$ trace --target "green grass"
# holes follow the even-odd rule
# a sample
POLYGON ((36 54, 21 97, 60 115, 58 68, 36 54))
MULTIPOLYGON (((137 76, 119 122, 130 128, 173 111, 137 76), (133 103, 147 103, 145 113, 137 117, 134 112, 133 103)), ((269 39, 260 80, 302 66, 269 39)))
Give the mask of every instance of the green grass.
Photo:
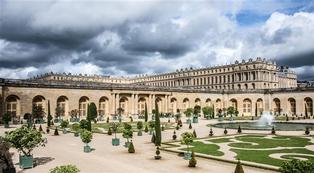
MULTIPOLYGON (((223 156, 224 154, 223 152, 219 151, 220 147, 218 145, 212 144, 205 144, 201 142, 197 141, 195 142, 193 142, 191 147, 190 150, 192 150, 197 153, 199 153, 215 156, 223 156)), ((188 149, 186 148, 185 149, 181 149, 185 151, 188 149)))
POLYGON ((228 144, 229 146, 237 148, 247 148, 251 149, 266 148, 287 147, 304 147, 311 144, 310 139, 306 138, 298 137, 275 137, 271 139, 262 137, 259 137, 247 135, 245 136, 238 136, 234 138, 238 140, 243 142, 237 142, 228 144), (253 145, 249 142, 256 143, 259 145, 253 145))
POLYGON ((286 156, 290 158, 292 157, 290 156, 295 156, 299 153, 304 154, 312 154, 313 156, 313 157, 303 156, 299 156, 297 157, 307 158, 312 162, 314 162, 314 157, 314 152, 306 149, 301 149, 292 149, 272 150, 251 150, 233 149, 229 149, 232 151, 236 153, 237 155, 237 159, 258 163, 271 165, 280 167, 283 164, 284 160, 277 159, 269 157, 269 155, 277 153, 292 153, 286 156))
POLYGON ((222 143, 233 142, 229 139, 233 139, 231 138, 219 138, 215 139, 207 140, 207 141, 215 143, 222 143))

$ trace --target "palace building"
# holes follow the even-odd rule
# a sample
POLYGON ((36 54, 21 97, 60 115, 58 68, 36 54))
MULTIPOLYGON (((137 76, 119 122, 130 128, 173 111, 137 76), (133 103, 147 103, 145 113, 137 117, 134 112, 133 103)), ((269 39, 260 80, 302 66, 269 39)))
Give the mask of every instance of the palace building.
POLYGON ((194 68, 179 69, 174 72, 152 75, 142 75, 134 77, 122 77, 77 75, 69 74, 49 73, 31 78, 27 79, 0 79, 0 87, 1 91, 0 96, 0 116, 7 112, 17 118, 22 117, 26 113, 31 113, 33 105, 41 106, 47 114, 47 109, 48 101, 50 102, 52 115, 54 115, 57 107, 62 108, 64 117, 69 118, 71 111, 76 110, 81 117, 87 116, 87 105, 92 102, 96 104, 99 114, 106 116, 116 114, 119 107, 124 109, 123 115, 127 116, 143 114, 146 102, 149 114, 151 113, 156 101, 159 106, 160 111, 164 113, 175 113, 178 111, 182 112, 188 108, 192 108, 196 105, 205 106, 214 106, 215 111, 222 110, 232 106, 238 110, 240 115, 247 116, 259 114, 265 111, 275 114, 286 114, 290 116, 313 115, 314 87, 298 87, 296 74, 286 66, 277 66, 276 63, 260 58, 240 62, 236 60, 235 64, 194 69, 194 68))

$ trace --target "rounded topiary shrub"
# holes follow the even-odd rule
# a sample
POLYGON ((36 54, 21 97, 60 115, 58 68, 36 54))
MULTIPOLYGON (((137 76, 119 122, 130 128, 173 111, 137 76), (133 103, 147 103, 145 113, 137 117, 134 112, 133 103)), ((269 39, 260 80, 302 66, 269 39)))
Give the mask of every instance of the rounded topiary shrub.
POLYGON ((92 134, 93 133, 89 131, 84 129, 84 130, 81 131, 80 135, 82 142, 86 143, 86 144, 91 142, 92 138, 93 138, 92 134))
POLYGON ((50 170, 49 173, 78 173, 81 171, 74 165, 61 165, 63 166, 58 166, 50 170))

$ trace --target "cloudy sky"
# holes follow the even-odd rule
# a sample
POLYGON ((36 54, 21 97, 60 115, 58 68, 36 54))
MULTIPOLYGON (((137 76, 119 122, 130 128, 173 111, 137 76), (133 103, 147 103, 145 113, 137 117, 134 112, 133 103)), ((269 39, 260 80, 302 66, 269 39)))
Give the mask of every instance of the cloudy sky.
POLYGON ((280 65, 288 65, 296 71, 300 79, 314 79, 314 0, 236 0, 232 1, 214 0, 207 1, 195 0, 184 1, 180 0, 132 0, 37 0, 0 0, 0 77, 9 78, 25 78, 50 71, 57 72, 114 75, 114 76, 144 74, 150 74, 173 71, 179 68, 191 67, 201 67, 233 63, 235 60, 259 57, 275 60, 280 65))

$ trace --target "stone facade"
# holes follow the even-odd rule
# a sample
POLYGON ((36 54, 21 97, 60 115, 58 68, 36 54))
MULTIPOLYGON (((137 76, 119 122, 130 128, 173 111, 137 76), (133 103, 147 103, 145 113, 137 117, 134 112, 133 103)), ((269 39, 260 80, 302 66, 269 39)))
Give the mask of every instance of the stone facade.
POLYGON ((211 68, 179 70, 173 73, 132 78, 112 78, 108 76, 87 76, 83 75, 47 74, 30 79, 23 80, 3 79, 0 80, 0 103, 1 109, 0 115, 2 116, 4 112, 9 112, 17 117, 21 117, 26 113, 32 113, 32 105, 41 105, 47 114, 48 101, 50 102, 51 114, 55 116, 57 107, 62 108, 62 114, 68 119, 72 110, 77 110, 80 116, 85 117, 87 113, 87 105, 92 102, 96 104, 99 114, 107 116, 117 114, 117 108, 124 108, 123 116, 129 116, 143 114, 146 103, 150 115, 154 107, 156 101, 159 106, 159 110, 163 113, 171 113, 175 114, 178 111, 183 112, 188 108, 193 108, 195 105, 215 107, 216 114, 220 109, 224 111, 231 106, 235 107, 239 112, 240 116, 253 116, 262 112, 270 112, 274 114, 286 114, 290 116, 297 115, 313 115, 313 110, 314 88, 310 87, 301 88, 296 86, 296 75, 286 67, 278 67, 273 63, 258 58, 256 61, 238 62, 232 65, 211 68), (219 83, 215 83, 217 78, 219 83))

